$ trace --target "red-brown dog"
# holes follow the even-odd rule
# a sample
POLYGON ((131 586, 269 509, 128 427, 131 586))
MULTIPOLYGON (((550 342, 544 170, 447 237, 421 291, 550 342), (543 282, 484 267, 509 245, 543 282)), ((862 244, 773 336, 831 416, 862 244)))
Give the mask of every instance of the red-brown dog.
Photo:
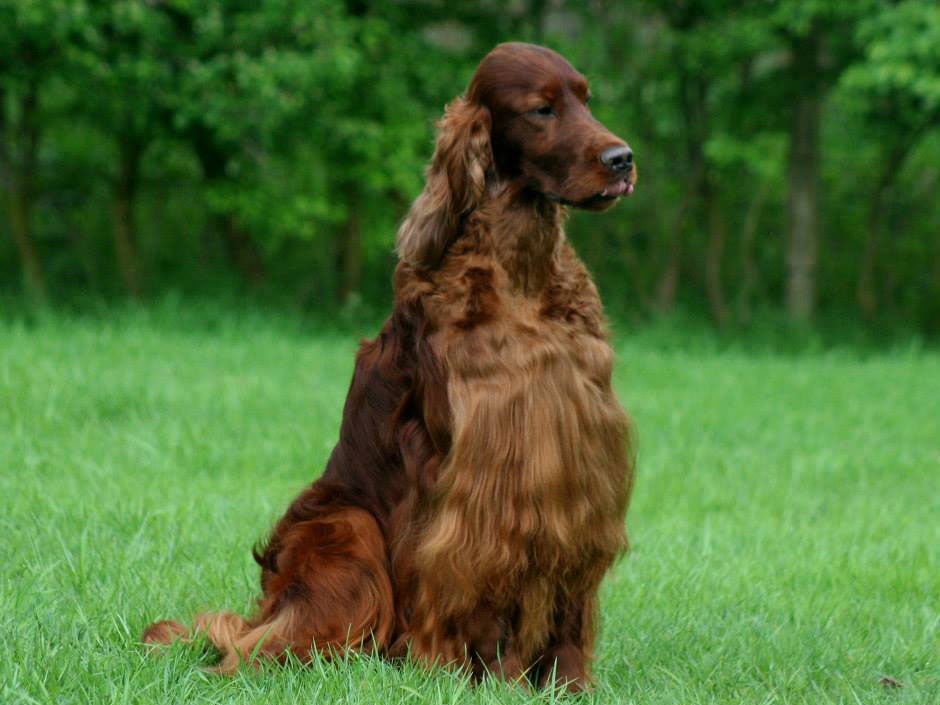
MULTIPOLYGON (((624 522, 632 481, 627 419, 611 388, 612 355, 597 290, 563 234, 566 205, 601 211, 632 191, 636 173, 630 148, 591 116, 587 81, 554 51, 515 42, 498 46, 481 62, 465 95, 449 105, 441 124, 426 184, 399 230, 394 310, 377 339, 361 345, 338 442, 323 476, 294 501, 257 558, 263 592, 256 615, 247 620, 229 613, 202 615, 194 623, 224 654, 218 670, 229 673, 253 653, 276 658, 289 651, 306 660, 314 652, 358 648, 466 667, 478 676, 490 671, 508 679, 556 680, 576 689, 589 682, 599 582, 627 543, 624 522)), ((146 629, 144 641, 164 643, 189 631, 176 622, 159 622, 146 629)))

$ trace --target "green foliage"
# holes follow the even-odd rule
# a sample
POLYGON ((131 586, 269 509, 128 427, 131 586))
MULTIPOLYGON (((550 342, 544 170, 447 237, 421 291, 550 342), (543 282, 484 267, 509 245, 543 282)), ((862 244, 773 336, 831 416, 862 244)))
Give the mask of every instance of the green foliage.
POLYGON ((139 275, 142 293, 253 288, 258 296, 326 310, 355 299, 377 307, 387 298, 395 226, 418 191, 432 147, 433 125, 446 103, 463 89, 478 59, 498 41, 521 39, 545 43, 565 53, 593 82, 595 114, 634 146, 641 179, 635 196, 608 216, 573 216, 570 235, 594 272, 615 316, 644 317, 678 307, 710 315, 724 325, 746 326, 753 308, 780 306, 785 288, 795 102, 801 95, 818 95, 823 108, 819 162, 819 310, 822 317, 865 314, 871 324, 940 332, 940 205, 935 197, 940 183, 940 8, 930 0, 875 2, 688 0, 673 3, 469 2, 455 6, 422 0, 395 2, 164 0, 0 0, 0 288, 19 292, 18 273, 61 303, 80 293, 111 299, 139 275), (818 70, 807 71, 798 58, 819 46, 818 70))
POLYGON ((782 356, 686 347, 694 331, 675 329, 675 341, 618 330, 615 385, 638 427, 640 472, 628 521, 633 547, 603 584, 595 692, 574 700, 491 683, 474 689, 461 677, 361 656, 337 663, 247 668, 233 678, 212 677, 199 670, 213 658, 203 644, 179 645, 160 657, 148 653, 137 641, 143 627, 155 618, 184 618, 203 608, 249 610, 259 586, 250 552, 297 491, 320 472, 336 438, 357 336, 377 329, 336 334, 295 316, 169 303, 104 317, 66 318, 49 314, 31 323, 0 321, 0 528, 2 532, 0 700, 10 705, 33 703, 415 703, 677 703, 857 703, 935 704, 940 675, 937 655, 940 579, 937 421, 940 356, 911 349, 862 355, 850 350, 782 356), (887 675, 904 686, 889 690, 878 682, 887 675))
POLYGON ((877 128, 919 130, 936 126, 940 118, 940 5, 909 0, 887 7, 860 25, 858 33, 858 41, 864 48, 864 58, 847 71, 844 80, 845 88, 856 94, 859 109, 877 128))

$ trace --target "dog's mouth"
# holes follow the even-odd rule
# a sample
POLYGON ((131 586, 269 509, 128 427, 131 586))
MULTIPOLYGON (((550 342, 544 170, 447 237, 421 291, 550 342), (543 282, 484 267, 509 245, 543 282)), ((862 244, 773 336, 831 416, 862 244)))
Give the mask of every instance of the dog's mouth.
POLYGON ((624 196, 628 196, 632 195, 634 188, 633 183, 625 179, 607 187, 593 198, 603 199, 615 199, 624 196))
POLYGON ((577 207, 590 209, 591 208, 600 208, 605 209, 616 201, 622 197, 629 197, 634 192, 634 182, 628 177, 607 186, 601 191, 576 204, 577 207))
POLYGON ((577 199, 567 198, 552 192, 543 192, 546 197, 553 201, 580 209, 599 210, 605 210, 622 197, 628 197, 632 195, 635 185, 635 179, 631 173, 619 180, 607 185, 600 191, 585 198, 577 199))

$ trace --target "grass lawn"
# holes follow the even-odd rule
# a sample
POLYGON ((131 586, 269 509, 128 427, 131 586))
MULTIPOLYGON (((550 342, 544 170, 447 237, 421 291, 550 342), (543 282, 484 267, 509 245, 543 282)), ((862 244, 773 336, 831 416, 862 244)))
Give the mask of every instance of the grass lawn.
MULTIPOLYGON (((143 626, 158 617, 188 618, 202 607, 249 610, 256 593, 257 571, 248 553, 297 491, 319 473, 336 437, 357 337, 254 314, 208 316, 174 321, 146 310, 107 318, 45 318, 31 325, 0 321, 0 644, 0 703, 21 703, 506 703, 555 702, 560 696, 490 683, 473 689, 462 678, 357 657, 339 665, 267 667, 224 680, 201 672, 210 656, 197 647, 175 646, 163 657, 149 657, 137 642, 143 626)), ((620 331, 616 388, 637 423, 640 443, 639 476, 628 522, 634 548, 604 583, 596 690, 578 703, 940 703, 940 354, 913 349, 879 353, 843 351, 798 355, 750 354, 698 346, 698 352, 670 350, 620 331), (886 675, 903 684, 898 690, 878 683, 886 675)))

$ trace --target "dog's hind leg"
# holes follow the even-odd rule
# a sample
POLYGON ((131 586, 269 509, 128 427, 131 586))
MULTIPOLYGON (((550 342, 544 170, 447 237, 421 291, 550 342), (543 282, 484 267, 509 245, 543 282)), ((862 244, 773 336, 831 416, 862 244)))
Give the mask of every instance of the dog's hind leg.
MULTIPOLYGON (((266 571, 263 596, 260 601, 258 614, 250 621, 230 613, 205 614, 196 618, 192 633, 203 633, 222 654, 222 660, 214 670, 231 674, 241 663, 260 657, 281 660, 289 651, 302 661, 308 661, 315 650, 327 655, 337 651, 366 648, 385 649, 392 635, 395 610, 384 537, 374 517, 365 510, 351 507, 328 508, 315 518, 293 524, 279 538, 278 552, 272 570, 266 571)), ((173 622, 158 622, 145 631, 143 640, 148 643, 165 643, 190 634, 183 626, 173 622)))

